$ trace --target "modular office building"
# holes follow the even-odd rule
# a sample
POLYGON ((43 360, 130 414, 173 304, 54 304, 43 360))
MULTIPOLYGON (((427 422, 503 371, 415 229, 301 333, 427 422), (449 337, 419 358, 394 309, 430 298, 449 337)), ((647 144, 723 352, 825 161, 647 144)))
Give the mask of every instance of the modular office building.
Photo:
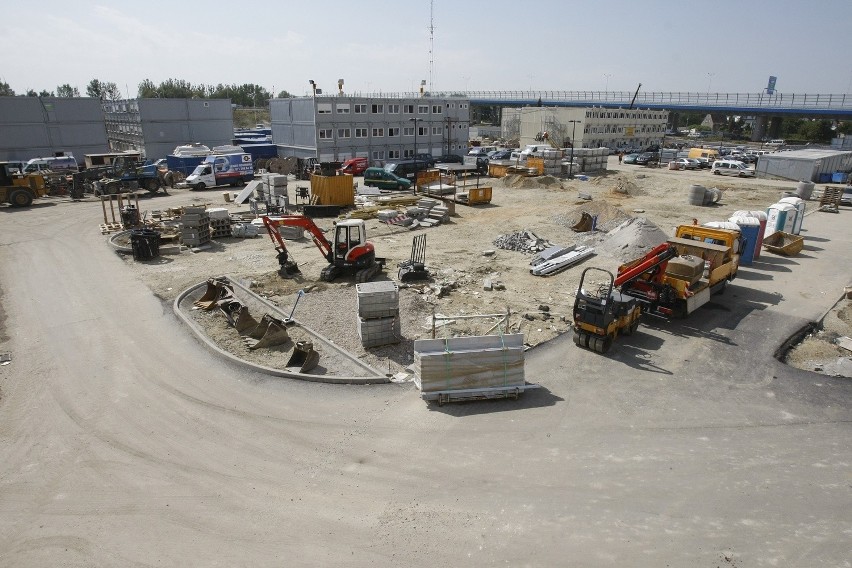
POLYGON ((172 153, 177 146, 198 143, 211 147, 231 144, 233 137, 233 113, 230 99, 187 99, 142 98, 136 99, 103 102, 103 112, 111 151, 139 151, 147 160, 163 158, 172 153))
POLYGON ((341 161, 351 157, 366 157, 373 163, 381 164, 385 161, 410 157, 424 152, 433 155, 452 154, 463 155, 467 151, 469 136, 469 99, 462 97, 444 97, 407 95, 393 96, 329 96, 271 99, 270 106, 273 141, 278 148, 278 156, 315 157, 322 161, 341 161))
POLYGON ((71 153, 82 164, 84 154, 108 152, 108 145, 100 99, 91 98, 32 97, 17 96, 13 97, 0 97, 0 161, 23 160, 71 153))
POLYGON ((809 181, 821 183, 827 183, 832 181, 832 176, 835 172, 846 173, 852 171, 852 150, 843 151, 813 148, 789 151, 775 152, 761 155, 758 159, 755 169, 757 178, 778 179, 797 181, 809 181))

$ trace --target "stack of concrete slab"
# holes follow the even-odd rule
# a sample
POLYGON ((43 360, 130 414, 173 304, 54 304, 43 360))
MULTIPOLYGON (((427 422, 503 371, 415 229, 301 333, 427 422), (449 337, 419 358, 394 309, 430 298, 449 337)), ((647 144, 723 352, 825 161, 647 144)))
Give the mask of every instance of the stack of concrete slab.
MULTIPOLYGON (((579 172, 592 173, 605 170, 607 165, 609 150, 608 148, 575 148, 573 154, 574 162, 573 173, 579 172)), ((562 165, 562 174, 568 173, 569 165, 568 160, 563 160, 562 165)), ((566 157, 570 160, 570 150, 566 157)))
POLYGON ((209 216, 210 229, 212 239, 232 236, 231 224, 228 210, 225 208, 211 208, 206 210, 209 216))
POLYGON ((269 196, 268 202, 272 203, 279 206, 289 208, 289 201, 287 180, 287 176, 273 173, 268 173, 262 175, 262 180, 263 184, 261 190, 269 196))
POLYGON ((414 341, 414 383, 424 393, 428 392, 525 386, 523 333, 506 335, 481 336, 418 340, 414 341))
POLYGON ((371 282, 356 284, 358 319, 358 333, 364 347, 371 347, 399 343, 401 339, 401 323, 399 315, 399 297, 398 286, 393 282, 386 281, 382 282, 371 282))
POLYGON ((210 227, 210 217, 205 207, 185 207, 184 212, 181 218, 181 239, 184 244, 191 247, 196 247, 207 243, 211 240, 210 227))

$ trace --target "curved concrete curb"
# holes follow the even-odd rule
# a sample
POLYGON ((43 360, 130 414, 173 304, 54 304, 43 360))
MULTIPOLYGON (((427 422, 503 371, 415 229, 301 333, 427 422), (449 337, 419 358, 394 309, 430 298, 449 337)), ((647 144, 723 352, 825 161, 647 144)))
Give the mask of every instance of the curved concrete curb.
POLYGON ((810 321, 801 326, 780 345, 773 353, 773 357, 786 366, 788 364, 784 362, 784 357, 793 347, 799 343, 809 334, 820 327, 828 315, 843 298, 842 294, 828 309, 824 311, 816 321, 810 321))
MULTIPOLYGON (((299 325, 309 333, 322 341, 325 346, 330 347, 361 366, 373 372, 377 376, 359 377, 331 376, 294 373, 249 362, 234 355, 222 349, 208 338, 202 329, 184 313, 180 306, 181 302, 191 293, 206 285, 206 281, 190 287, 179 294, 173 302, 173 311, 205 344, 210 350, 224 358, 254 371, 280 377, 315 382, 338 384, 375 384, 390 383, 390 379, 358 360, 350 354, 338 348, 325 338, 294 320, 299 325)), ((231 278, 224 277, 231 284, 246 292, 253 294, 231 278)), ((261 298, 255 298, 268 307, 280 313, 280 309, 261 298)))

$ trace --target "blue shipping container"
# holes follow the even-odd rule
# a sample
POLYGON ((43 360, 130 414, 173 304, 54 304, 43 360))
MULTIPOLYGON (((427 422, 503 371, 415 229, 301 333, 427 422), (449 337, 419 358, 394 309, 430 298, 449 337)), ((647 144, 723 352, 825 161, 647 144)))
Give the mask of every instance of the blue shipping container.
POLYGON ((820 173, 818 176, 818 183, 830 183, 832 178, 832 174, 828 173, 820 173))
POLYGON ((243 149, 243 151, 251 155, 253 161, 263 158, 273 158, 278 157, 277 145, 269 143, 265 144, 247 144, 243 143, 238 145, 243 149))
POLYGON ((191 174, 197 166, 205 160, 206 156, 181 156, 170 155, 166 156, 167 164, 169 170, 182 173, 185 175, 191 174))
POLYGON ((832 175, 832 180, 831 178, 832 183, 844 183, 846 182, 847 174, 843 172, 834 172, 832 175))

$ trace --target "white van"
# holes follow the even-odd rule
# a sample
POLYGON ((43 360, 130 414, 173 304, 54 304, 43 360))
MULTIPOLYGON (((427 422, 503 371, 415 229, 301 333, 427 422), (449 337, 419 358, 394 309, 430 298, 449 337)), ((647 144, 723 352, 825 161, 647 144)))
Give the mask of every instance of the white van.
POLYGON ((58 157, 51 157, 37 158, 29 160, 24 167, 23 172, 25 174, 33 173, 46 170, 57 172, 75 172, 79 171, 78 164, 73 156, 62 156, 58 157))
POLYGON ((755 171, 746 167, 742 162, 733 160, 715 160, 712 165, 711 172, 716 175, 731 175, 741 177, 755 177, 755 171))

